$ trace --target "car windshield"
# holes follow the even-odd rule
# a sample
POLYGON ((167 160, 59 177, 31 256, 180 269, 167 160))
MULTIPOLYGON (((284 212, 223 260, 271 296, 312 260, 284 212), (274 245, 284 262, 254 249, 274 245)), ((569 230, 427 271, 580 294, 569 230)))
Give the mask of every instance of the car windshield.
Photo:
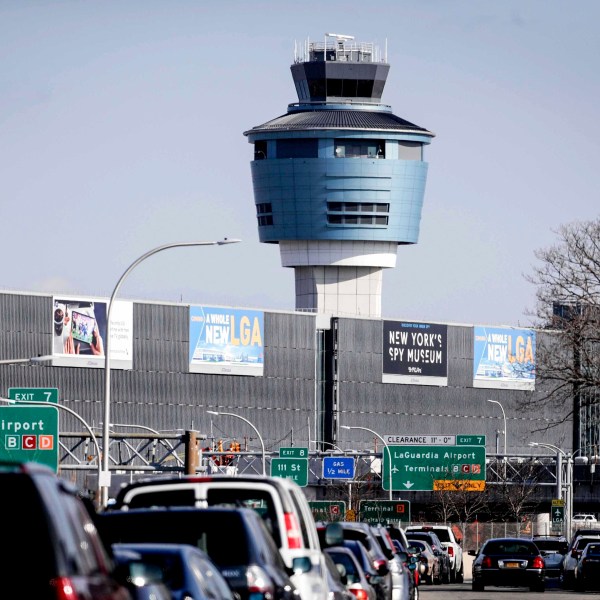
POLYGON ((435 529, 434 531, 437 536, 441 542, 450 542, 450 538, 448 530, 444 529, 435 529))
POLYGON ((534 545, 520 542, 510 541, 490 541, 484 548, 483 553, 487 555, 501 554, 514 555, 534 555, 538 553, 537 549, 534 545))
POLYGON ((594 537, 596 538, 581 538, 576 542, 576 546, 575 546, 577 550, 581 550, 587 546, 590 542, 594 542, 598 541, 598 537, 594 537))
POLYGON ((410 543, 412 547, 416 548, 417 549, 421 552, 425 551, 426 549, 426 547, 424 543, 419 541, 413 540, 410 543))
POLYGON ((565 554, 567 552, 568 544, 566 541, 554 540, 533 540, 540 551, 549 552, 556 552, 561 554, 565 554))

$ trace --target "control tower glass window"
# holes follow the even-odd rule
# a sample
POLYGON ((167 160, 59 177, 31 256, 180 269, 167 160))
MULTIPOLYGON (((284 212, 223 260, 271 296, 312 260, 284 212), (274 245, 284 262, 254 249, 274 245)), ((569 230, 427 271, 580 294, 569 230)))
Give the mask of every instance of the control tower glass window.
POLYGON ((266 226, 273 225, 272 207, 271 203, 261 203, 256 205, 257 219, 259 226, 266 226))
POLYGON ((403 141, 398 142, 399 147, 398 151, 399 155, 399 159, 404 160, 414 160, 423 161, 423 145, 417 142, 403 141))
POLYGON ((313 139, 294 138, 290 139, 285 139, 277 140, 276 145, 277 159, 296 158, 318 158, 318 139, 313 139))
POLYGON ((338 202, 332 201, 327 203, 327 223, 330 225, 344 225, 387 226, 389 218, 389 203, 343 202, 338 202), (384 213, 382 214, 373 214, 375 213, 384 213))
POLYGON ((335 140, 335 158, 385 158, 385 140, 335 140))
POLYGON ((254 144, 254 160, 263 160, 267 158, 267 141, 256 141, 254 144))

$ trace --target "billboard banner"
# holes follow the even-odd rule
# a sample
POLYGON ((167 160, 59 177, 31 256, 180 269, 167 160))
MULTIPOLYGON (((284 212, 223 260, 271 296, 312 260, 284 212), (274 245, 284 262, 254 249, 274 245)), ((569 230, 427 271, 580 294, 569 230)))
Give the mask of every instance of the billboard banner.
POLYGON ((473 371, 473 387, 482 388, 535 390, 535 330, 525 329, 475 326, 474 330, 473 371))
POLYGON ((447 386, 447 325, 439 324, 390 321, 383 321, 383 368, 382 379, 383 383, 400 383, 417 385, 447 386))
POLYGON ((252 310, 210 307, 204 306, 190 306, 189 332, 190 336, 189 351, 189 372, 257 376, 262 376, 264 364, 264 312, 252 310))
MULTIPOLYGON (((52 366, 104 368, 105 363, 105 353, 104 349, 107 332, 107 301, 94 298, 77 298, 65 296, 54 296, 51 317, 53 338, 52 353, 52 366)), ((110 363, 112 369, 132 370, 133 338, 133 302, 115 301, 111 316, 110 363)))

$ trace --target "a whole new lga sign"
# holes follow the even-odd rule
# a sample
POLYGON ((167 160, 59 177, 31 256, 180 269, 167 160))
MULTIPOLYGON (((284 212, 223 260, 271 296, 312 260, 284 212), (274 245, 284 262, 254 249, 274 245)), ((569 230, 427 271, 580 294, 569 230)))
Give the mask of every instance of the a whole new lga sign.
POLYGON ((485 489, 486 467, 486 437, 482 435, 404 435, 388 434, 383 436, 391 455, 391 471, 388 461, 388 451, 383 452, 382 476, 384 489, 398 491, 432 491, 436 490, 459 491, 481 491, 485 489), (392 479, 390 483, 390 470, 392 479))

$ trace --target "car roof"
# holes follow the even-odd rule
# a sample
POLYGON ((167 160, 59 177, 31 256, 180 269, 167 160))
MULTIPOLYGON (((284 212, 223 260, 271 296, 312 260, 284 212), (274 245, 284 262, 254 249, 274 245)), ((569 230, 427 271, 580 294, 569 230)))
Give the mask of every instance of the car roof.
POLYGON ((190 544, 182 543, 142 542, 119 542, 112 545, 113 550, 130 550, 142 552, 144 551, 161 553, 162 554, 173 554, 186 555, 194 553, 208 557, 204 551, 197 547, 190 544))
MULTIPOLYGON (((275 543, 259 515, 254 510, 246 508, 199 508, 186 506, 178 507, 139 508, 126 510, 106 511, 99 514, 96 520, 101 536, 110 544, 118 543, 159 542, 190 543, 193 547, 209 533, 206 543, 217 549, 221 556, 225 549, 225 541, 219 539, 218 527, 225 523, 228 535, 236 536, 236 544, 230 547, 243 548, 250 558, 264 551, 266 545, 278 553, 275 543)), ((214 558, 212 552, 208 552, 210 557, 214 558)))

